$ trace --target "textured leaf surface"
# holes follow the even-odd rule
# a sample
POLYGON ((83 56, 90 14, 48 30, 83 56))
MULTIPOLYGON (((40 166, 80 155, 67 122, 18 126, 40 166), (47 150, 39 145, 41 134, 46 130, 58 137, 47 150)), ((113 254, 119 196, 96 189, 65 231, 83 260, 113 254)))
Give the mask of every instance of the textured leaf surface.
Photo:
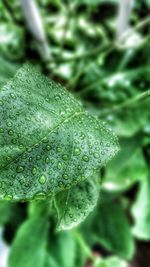
POLYGON ((68 190, 58 193, 55 198, 57 210, 58 212, 58 224, 57 226, 58 230, 70 229, 76 226, 84 220, 94 208, 96 205, 98 200, 99 194, 99 190, 96 178, 91 178, 68 190))
POLYGON ((16 236, 11 248, 9 259, 9 263, 8 266, 11 267, 43 267, 45 262, 46 251, 47 239, 47 213, 44 206, 43 212, 36 213, 36 215, 35 216, 31 216, 19 229, 16 236))
POLYGON ((109 195, 101 195, 101 200, 98 207, 93 214, 87 221, 83 226, 83 230, 85 234, 85 238, 93 245, 98 243, 99 244, 109 251, 113 252, 122 257, 129 259, 131 259, 134 253, 134 241, 131 232, 130 224, 129 223, 123 207, 121 204, 109 199, 109 195), (90 234, 87 235, 86 233, 92 233, 90 234))
POLYGON ((0 90, 0 112, 1 116, 0 127, 0 151, 1 155, 0 162, 0 198, 19 200, 26 200, 34 197, 39 198, 56 193, 61 190, 66 189, 89 177, 91 177, 96 170, 101 167, 117 152, 118 148, 117 140, 112 131, 96 118, 89 115, 83 110, 79 102, 74 99, 65 89, 51 81, 41 74, 33 67, 26 65, 19 70, 14 78, 4 87, 0 90))
POLYGON ((140 185, 140 189, 138 193, 137 198, 132 208, 132 213, 135 223, 133 228, 133 232, 136 237, 140 239, 147 240, 149 240, 150 238, 150 203, 149 205, 150 198, 150 177, 147 177, 140 185))

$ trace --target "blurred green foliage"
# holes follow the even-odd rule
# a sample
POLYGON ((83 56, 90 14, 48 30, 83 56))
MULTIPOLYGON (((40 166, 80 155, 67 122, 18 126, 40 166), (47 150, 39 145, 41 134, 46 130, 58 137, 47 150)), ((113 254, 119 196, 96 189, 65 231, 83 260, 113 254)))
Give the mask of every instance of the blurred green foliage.
MULTIPOLYGON (((101 119, 106 120, 119 137, 121 149, 118 155, 109 164, 100 171, 101 180, 101 189, 100 198, 94 211, 79 227, 69 231, 55 232, 57 221, 55 217, 54 206, 48 206, 46 202, 38 203, 18 203, 0 202, 0 224, 3 228, 3 238, 10 247, 9 267, 59 267, 83 267, 87 266, 100 267, 125 267, 132 266, 133 259, 136 267, 149 267, 149 258, 147 266, 137 262, 135 256, 140 252, 136 249, 137 240, 150 242, 150 124, 150 101, 148 97, 137 100, 137 96, 150 89, 150 58, 149 23, 137 28, 149 15, 150 7, 150 0, 135 1, 130 19, 133 31, 122 48, 116 42, 116 20, 119 0, 82 0, 66 1, 38 0, 49 47, 52 57, 46 61, 42 59, 38 49, 37 41, 32 37, 27 28, 19 1, 15 0, 10 1, 4 0, 0 2, 0 84, 1 88, 23 63, 29 61, 40 67, 41 71, 54 80, 65 86, 83 105, 92 115, 96 115, 101 119), (138 41, 132 41, 133 34, 138 37, 138 41)), ((65 208, 65 217, 68 211, 77 212, 73 201, 71 208, 61 207, 61 211, 65 208)), ((61 194, 55 204, 62 206, 61 194)), ((65 219, 62 213, 60 223, 64 225, 65 219)), ((71 192, 73 196, 77 194, 75 188, 71 192)))

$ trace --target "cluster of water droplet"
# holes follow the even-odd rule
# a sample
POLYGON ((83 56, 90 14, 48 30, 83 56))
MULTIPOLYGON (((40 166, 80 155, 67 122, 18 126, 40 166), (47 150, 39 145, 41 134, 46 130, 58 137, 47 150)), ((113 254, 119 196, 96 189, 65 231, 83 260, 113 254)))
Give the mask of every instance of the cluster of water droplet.
POLYGON ((95 206, 97 202, 99 194, 98 188, 96 186, 94 182, 94 177, 91 178, 93 179, 87 180, 85 181, 76 186, 72 187, 69 191, 65 191, 61 193, 56 196, 56 200, 57 206, 61 215, 61 219, 58 226, 59 230, 70 229, 74 227, 83 221, 93 209, 95 206))
POLYGON ((113 155, 117 149, 115 138, 110 130, 103 125, 96 119, 82 111, 81 105, 64 89, 50 81, 33 68, 25 65, 17 74, 14 79, 7 84, 0 92, 0 112, 1 116, 0 127, 0 151, 1 155, 0 162, 0 197, 5 199, 24 200, 36 198, 43 198, 48 195, 54 194, 61 190, 70 188, 73 185, 89 177, 113 155))

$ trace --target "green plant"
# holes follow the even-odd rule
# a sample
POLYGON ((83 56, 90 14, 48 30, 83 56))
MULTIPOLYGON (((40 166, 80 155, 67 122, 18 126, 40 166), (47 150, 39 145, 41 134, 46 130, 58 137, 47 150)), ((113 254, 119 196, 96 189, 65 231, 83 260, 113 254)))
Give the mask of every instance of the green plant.
MULTIPOLYGON (((51 59, 47 58, 46 54, 43 49, 43 58, 39 53, 37 40, 30 36, 19 1, 15 0, 10 1, 4 0, 0 3, 0 160, 0 223, 3 241, 9 248, 8 267, 118 267, 149 267, 150 215, 149 187, 150 155, 150 114, 149 110, 150 102, 150 90, 149 0, 134 1, 129 23, 131 27, 124 35, 124 40, 121 44, 115 39, 116 33, 116 23, 118 0, 96 0, 68 1, 38 0, 39 9, 42 16, 48 48, 51 52, 51 59), (33 64, 24 64, 29 61, 33 64), (119 142, 120 149, 117 154, 119 142)), ((0 267, 3 252, 0 251, 0 267)))

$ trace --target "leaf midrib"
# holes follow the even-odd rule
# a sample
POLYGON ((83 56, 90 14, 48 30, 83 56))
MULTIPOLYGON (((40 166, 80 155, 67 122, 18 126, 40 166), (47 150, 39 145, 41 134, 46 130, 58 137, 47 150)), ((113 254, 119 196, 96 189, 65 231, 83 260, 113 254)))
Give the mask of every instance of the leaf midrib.
MULTIPOLYGON (((62 125, 66 123, 68 121, 69 121, 75 117, 83 114, 87 114, 86 113, 85 111, 79 111, 81 112, 76 112, 72 114, 67 118, 62 121, 58 124, 51 130, 49 131, 47 135, 43 136, 38 142, 38 143, 42 143, 42 141, 45 137, 46 138, 54 131, 62 125)), ((35 144, 33 144, 31 145, 33 146, 29 146, 24 149, 24 151, 23 151, 10 162, 0 169, 1 171, 7 169, 7 167, 9 167, 12 163, 18 159, 24 154, 26 150, 34 148, 34 147, 36 143, 37 145, 37 140, 35 144)))

